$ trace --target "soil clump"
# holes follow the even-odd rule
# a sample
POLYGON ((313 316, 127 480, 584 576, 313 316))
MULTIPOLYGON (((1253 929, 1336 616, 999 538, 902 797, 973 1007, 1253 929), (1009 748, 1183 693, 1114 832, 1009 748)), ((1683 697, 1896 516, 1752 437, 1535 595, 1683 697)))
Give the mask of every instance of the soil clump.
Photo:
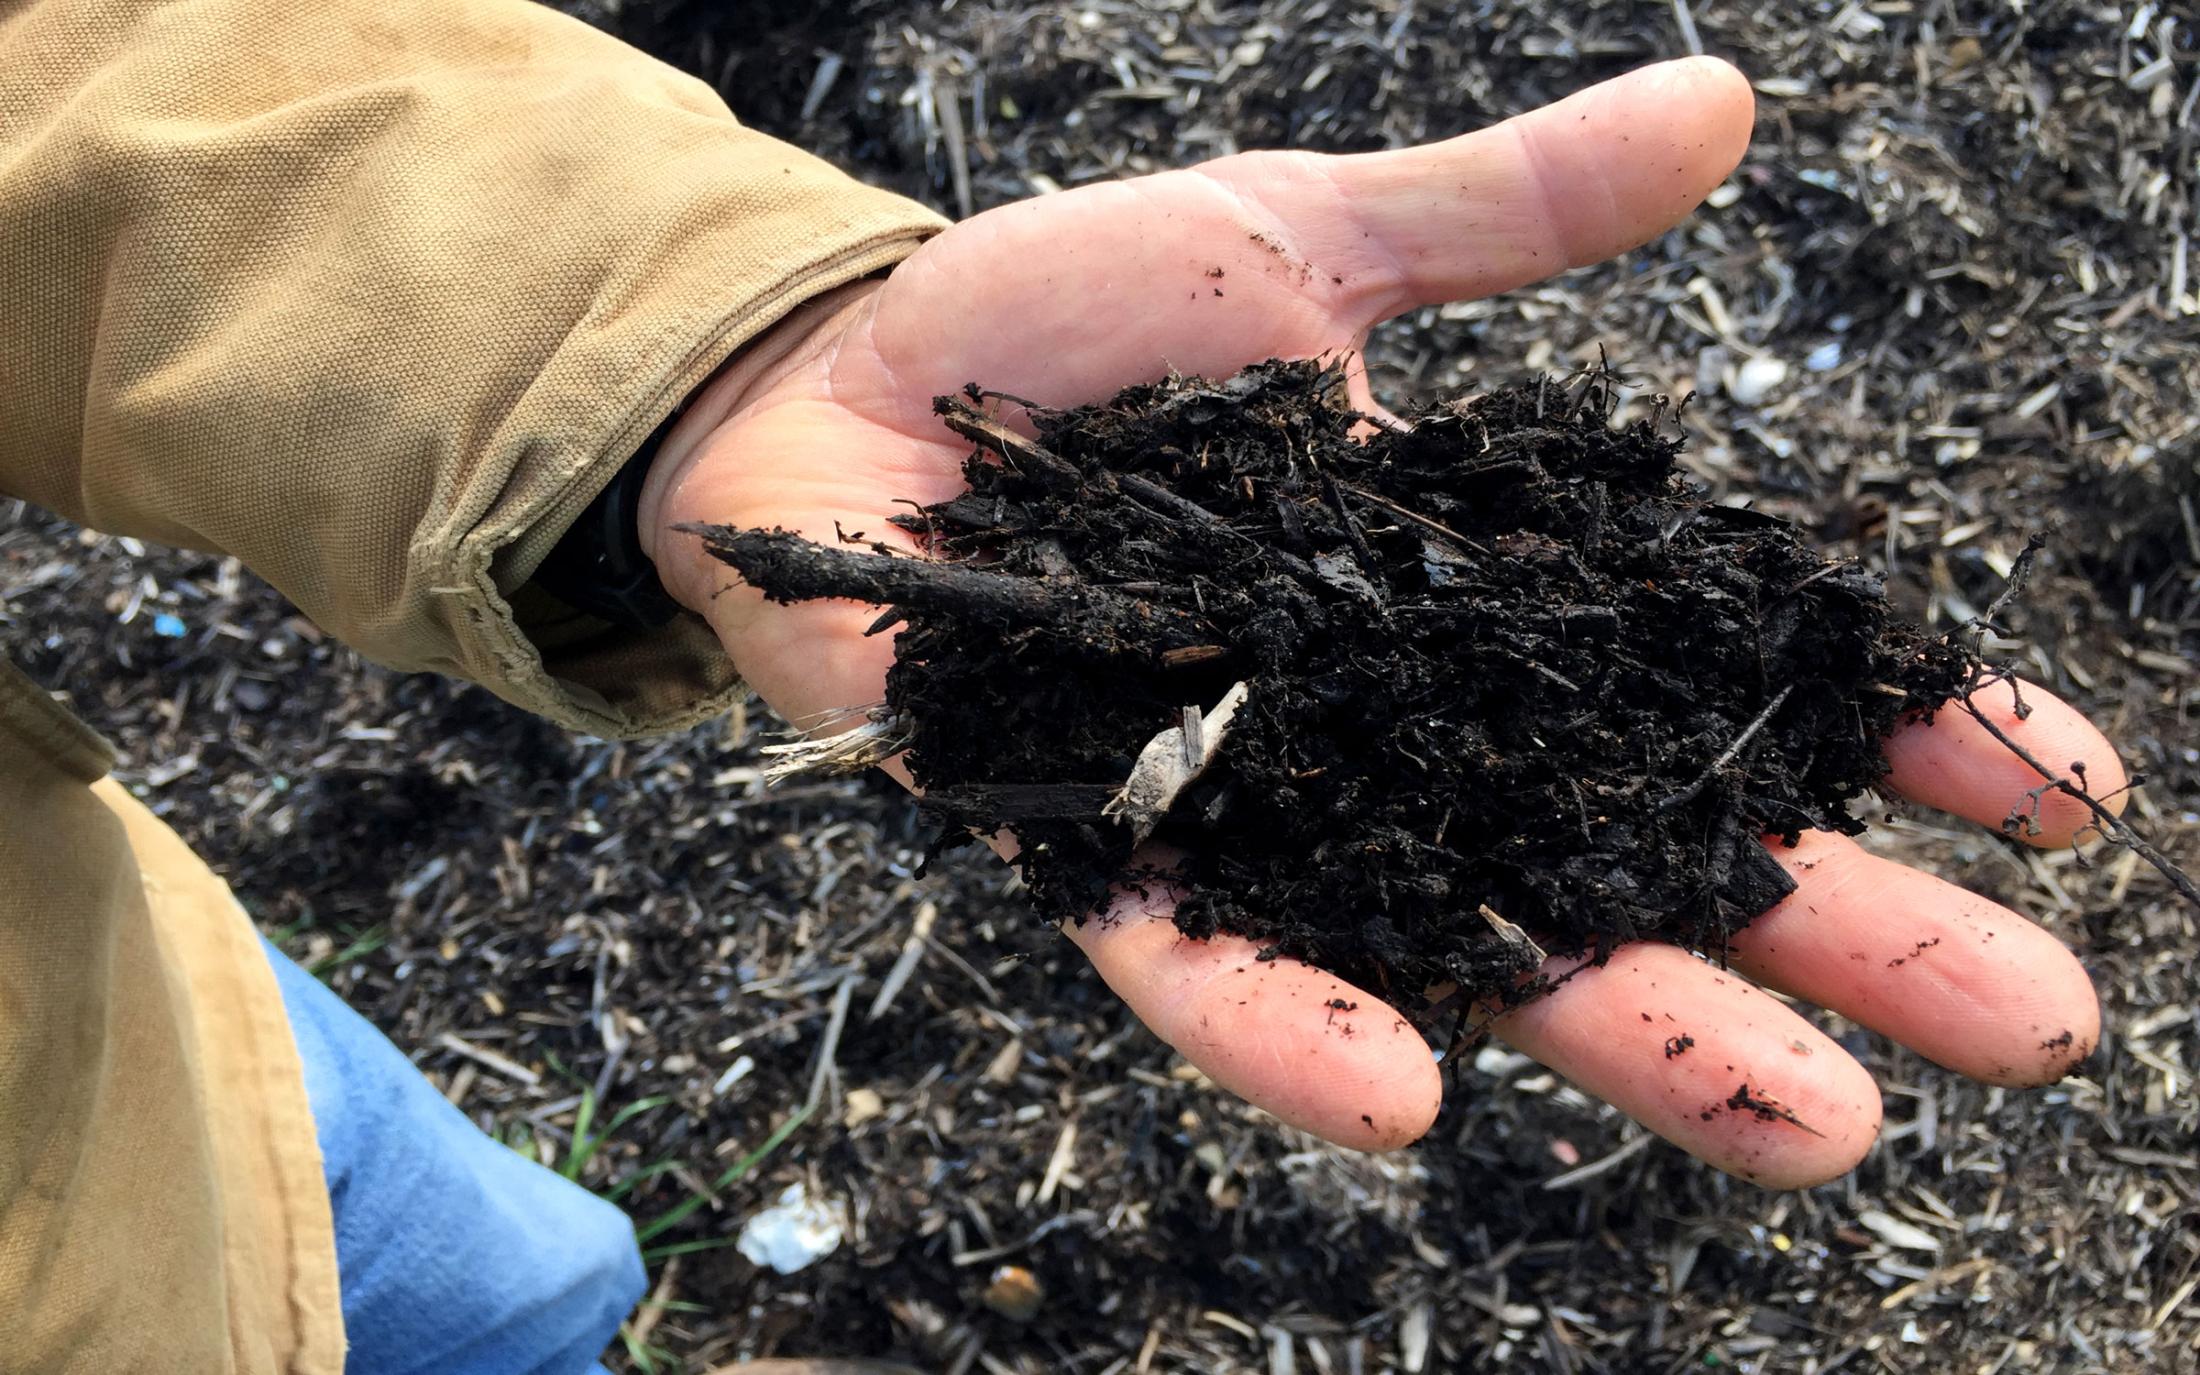
POLYGON ((1711 951, 1794 888, 1760 837, 1863 829, 1847 804, 1884 774, 1883 736, 1959 692, 1977 664, 1969 644, 1901 621, 1867 569, 1822 558, 1788 522, 1708 500, 1676 465, 1685 437, 1663 397, 1620 424, 1616 383, 1603 371, 1437 401, 1382 427, 1353 411, 1334 365, 1268 362, 1224 380, 1174 378, 1060 412, 976 390, 938 402, 944 422, 973 441, 968 494, 896 518, 930 553, 820 546, 786 533, 704 527, 711 550, 776 601, 848 596, 889 607, 874 633, 898 629, 897 662, 868 728, 874 746, 902 748, 947 847, 1006 827, 1042 917, 1081 920, 1125 874, 1178 887, 1178 924, 1193 937, 1231 931, 1390 995, 1454 982, 1472 999, 1521 997, 1543 954, 1598 954, 1640 937, 1711 951), (1149 840, 1171 856, 1166 876, 1137 848, 1149 840))

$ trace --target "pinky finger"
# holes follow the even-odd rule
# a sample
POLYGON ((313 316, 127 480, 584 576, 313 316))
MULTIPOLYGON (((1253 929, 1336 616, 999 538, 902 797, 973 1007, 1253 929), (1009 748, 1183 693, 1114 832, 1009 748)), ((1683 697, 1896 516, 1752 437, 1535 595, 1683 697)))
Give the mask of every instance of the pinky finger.
POLYGON ((1972 716, 1964 704, 1950 702, 1928 724, 1916 723, 1888 737, 1884 748, 1891 769, 1886 782, 1906 797, 1992 827, 2017 821, 2013 834, 2042 847, 2066 847, 2093 816, 2083 803, 2061 791, 2043 790, 2041 774, 1993 734, 1997 730, 2050 769, 2078 772, 2089 791, 2114 815, 2123 812, 2126 774, 2114 748, 2080 713, 2043 688, 2024 682, 2019 689, 2003 683, 1978 690, 1968 700, 1994 729, 1972 716), (2025 707, 2020 714, 2016 692, 2020 689, 2025 707))

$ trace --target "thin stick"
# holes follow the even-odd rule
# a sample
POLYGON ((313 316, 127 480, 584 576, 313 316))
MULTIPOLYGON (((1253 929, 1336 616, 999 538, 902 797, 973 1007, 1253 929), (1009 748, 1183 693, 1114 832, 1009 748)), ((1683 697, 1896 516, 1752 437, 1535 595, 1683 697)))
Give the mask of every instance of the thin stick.
POLYGON ((842 978, 832 1003, 827 1027, 821 1041, 803 1112, 807 1114, 816 1110, 837 1073, 836 1054, 861 972, 859 968, 851 968, 842 978))
POLYGON ((625 1339, 637 1347, 644 1346, 662 1318, 673 1295, 681 1264, 680 1258, 676 1256, 666 1260, 658 1282, 650 1295, 637 1311, 624 1333, 625 1339))
POLYGON ((1571 1188, 1610 1171, 1641 1153, 1655 1139, 1646 1131, 1629 1140, 1605 1156, 1567 1171, 1542 1182, 1540 1189, 1547 1192, 1571 1188))
POLYGON ((2001 611, 2023 593, 2030 580, 2037 557, 2046 544, 2046 536, 2035 532, 2029 536, 2025 547, 2016 558, 2004 587, 1982 613, 1957 632, 1971 636, 1971 647, 1976 653, 1985 634, 2001 611))
POLYGON ((1659 811, 1684 804, 1698 796, 1716 774, 1734 759, 1785 702, 1793 691, 1793 684, 1782 688, 1725 750, 1688 786, 1659 800, 1656 806, 1659 811))
POLYGON ((1999 727, 1971 699, 1971 692, 1966 690, 1961 703, 1964 710, 1994 738, 2042 777, 2048 790, 2059 791, 2078 800, 2093 815, 2095 828, 2111 843, 2129 849, 2154 867, 2185 900, 2200 908, 2200 887, 2176 864, 2140 837, 2128 824, 2107 809, 2082 786, 2051 769, 1999 727))
POLYGON ((825 598, 846 598, 898 609, 928 611, 1009 626, 1067 628, 1069 641, 1097 654, 1136 653, 1159 655, 1175 648, 1216 643, 1217 633, 1204 620, 1179 608, 1064 579, 1026 577, 990 572, 976 566, 894 554, 875 544, 873 554, 817 544, 793 533, 687 523, 677 529, 700 537, 708 553, 732 567, 773 601, 784 603, 825 598))
POLYGON ((878 993, 866 1014, 866 1021, 875 1021, 887 1011, 912 976, 926 948, 926 939, 931 933, 938 914, 937 905, 929 899, 920 904, 914 915, 911 929, 898 958, 881 984, 878 993))
POLYGON ((1392 515, 1420 526, 1444 537, 1463 547, 1490 557, 1490 551, 1471 539, 1431 518, 1411 510, 1354 484, 1338 484, 1345 490, 1392 515))
MULTIPOLYGON (((2126 849, 2142 858, 2169 882, 2172 888, 2194 906, 2200 908, 2200 887, 2173 861, 2151 845, 2083 785, 2049 767, 1994 722, 1972 700, 1975 693, 1993 682, 2008 682, 2014 695, 2017 691, 2016 680, 2005 670, 1991 670, 1974 663, 1971 679, 1959 698, 1963 710, 1997 741, 2045 780, 2040 788, 2031 791, 2035 820, 2041 795, 2054 790, 2076 799, 2093 817, 2092 827, 2106 842, 2126 849)), ((2025 590, 2039 553, 2045 546, 2045 536, 2033 533, 2017 557, 2005 585, 1982 613, 1953 634, 1968 636, 1974 662, 1984 636, 1999 613, 2025 590)), ((2016 695, 2016 714, 2021 721, 2031 714, 2020 695, 2016 695)), ((2003 829, 2012 829, 2019 813, 2014 811, 2003 829)))
POLYGON ((947 428, 994 454, 1017 470, 1043 478, 1053 486, 1074 484, 1079 476, 1076 468, 1035 441, 1019 434, 997 419, 952 396, 935 397, 934 410, 947 428))

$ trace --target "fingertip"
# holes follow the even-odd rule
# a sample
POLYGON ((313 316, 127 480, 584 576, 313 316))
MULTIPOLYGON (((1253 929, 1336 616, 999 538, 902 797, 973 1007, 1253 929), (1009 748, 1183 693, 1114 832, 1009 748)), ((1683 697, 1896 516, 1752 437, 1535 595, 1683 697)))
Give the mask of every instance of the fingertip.
POLYGON ((1800 1188, 1826 1181, 1853 1167, 1875 1142, 1881 1116, 1879 1093, 1867 1070, 1818 1029, 1744 980, 1670 946, 1641 943, 1616 950, 1605 965, 1581 968, 1553 992, 1492 1022, 1495 1034, 1706 1163, 1766 1188, 1800 1188))
POLYGON ((1746 1141, 1738 1147, 1744 1158, 1735 1166, 1721 1166, 1763 1188, 1780 1191, 1808 1189, 1837 1180, 1857 1168, 1876 1144, 1883 1121, 1883 1104, 1877 1084, 1862 1063, 1845 1056, 1833 1066, 1826 1088, 1828 1095, 1845 1105, 1842 1111, 1826 1118, 1833 1126, 1826 1134, 1800 1144, 1787 1135, 1779 1139, 1778 1148, 1755 1154, 1746 1141))
POLYGON ((1946 1067, 1983 1082, 2011 1087, 2044 1084, 2062 1077, 2099 1042, 2099 998, 2084 965, 2054 934, 2019 914, 1934 876, 1870 853, 1845 837, 1809 832, 1796 847, 1774 845, 1771 852, 1796 881, 1796 891, 1736 935, 1730 952, 1734 967, 1798 998, 1831 1009, 1946 1067))
POLYGON ((1231 937, 1197 942, 1182 937, 1166 958, 1194 966, 1219 958, 1227 966, 1194 996, 1174 1006, 1156 1006, 1146 1024, 1219 1085, 1288 1124, 1346 1148, 1374 1151, 1398 1149, 1426 1134, 1441 1104, 1441 1075, 1422 1033, 1387 1003, 1331 974, 1288 960, 1259 961, 1252 944, 1231 937))
POLYGON ((2053 971, 2058 988, 2047 991, 2047 1004, 2053 1012, 2030 1026, 2027 1039, 2012 1043, 2003 1062, 1970 1072, 1971 1076, 1989 1084, 2017 1088, 2035 1088, 2053 1084, 2077 1072, 2101 1042, 2101 1015, 2098 995, 2083 968, 2073 957, 2053 971))
POLYGON ((1917 722, 1886 738, 1883 747, 1889 766, 1887 785, 1911 799, 2002 830, 2043 848, 2065 848, 2096 819, 2086 803, 2053 786, 2009 745, 2016 744, 2047 768, 2079 782, 2113 816, 2124 811, 2127 774, 2113 746, 2075 709, 2035 684, 1994 684, 1974 692, 1968 702, 1986 718, 1982 724, 1961 701, 1942 706, 1929 722, 1917 722))
POLYGON ((1380 1149, 1390 1149, 1410 1144, 1422 1138, 1433 1126, 1442 1106, 1443 1086, 1440 1063, 1423 1043, 1423 1054, 1414 1059, 1412 1072, 1404 1075, 1397 1104, 1397 1115, 1380 1149))
POLYGON ((1349 1149, 1381 1151, 1404 1147, 1427 1132, 1441 1106, 1440 1070, 1421 1032, 1387 1002, 1332 974, 1289 959, 1265 959, 1251 942, 1227 935, 1203 941, 1185 936, 1169 916, 1175 894, 1158 885, 1120 889, 1106 912, 1068 930, 1102 978, 1151 1031, 1215 1083, 1287 1123, 1349 1149))
POLYGON ((1378 1153, 1399 1150, 1421 1139, 1431 1129, 1442 1105, 1441 1068, 1424 1043, 1400 1054, 1386 1053, 1381 1075, 1374 1076, 1363 1105, 1344 1100, 1317 1118, 1296 1121, 1292 1124, 1346 1148, 1378 1153))
POLYGON ((1594 207, 1600 189, 1609 208, 1603 212, 1560 211, 1553 221, 1574 265, 1585 265, 1624 251, 1685 219, 1736 167, 1747 150, 1754 124, 1754 94, 1733 65, 1717 58, 1691 57, 1657 63, 1621 76, 1514 122, 1541 173, 1544 195, 1594 207))
POLYGON ((1732 66, 1716 58, 1690 58, 1643 67, 1476 132, 1417 147, 1318 159, 1269 157, 1209 166, 1209 175, 1228 181, 1239 195, 1269 207, 1309 259, 1330 264, 1354 309, 1372 321, 1413 306, 1480 297, 1626 252, 1680 223, 1734 168, 1749 145, 1755 104, 1748 84, 1732 66))
POLYGON ((1706 130, 1721 136, 1715 148, 1724 154, 1728 171, 1741 160, 1754 129, 1756 101, 1754 91, 1747 77, 1732 63, 1720 57, 1697 55, 1660 63, 1651 69, 1670 85, 1671 97, 1683 107, 1696 110, 1706 130))

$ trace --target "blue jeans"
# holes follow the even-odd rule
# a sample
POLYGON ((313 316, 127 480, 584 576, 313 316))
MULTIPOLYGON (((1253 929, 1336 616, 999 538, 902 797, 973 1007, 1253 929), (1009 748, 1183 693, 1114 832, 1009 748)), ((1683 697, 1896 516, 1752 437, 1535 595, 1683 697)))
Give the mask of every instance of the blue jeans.
POLYGON ((343 1315, 349 1344, 345 1375, 579 1375, 592 1369, 645 1288, 645 1273, 630 1222, 619 1209, 480 1133, 383 1035, 304 970, 269 945, 268 950, 299 1051, 331 1196, 343 1315))

